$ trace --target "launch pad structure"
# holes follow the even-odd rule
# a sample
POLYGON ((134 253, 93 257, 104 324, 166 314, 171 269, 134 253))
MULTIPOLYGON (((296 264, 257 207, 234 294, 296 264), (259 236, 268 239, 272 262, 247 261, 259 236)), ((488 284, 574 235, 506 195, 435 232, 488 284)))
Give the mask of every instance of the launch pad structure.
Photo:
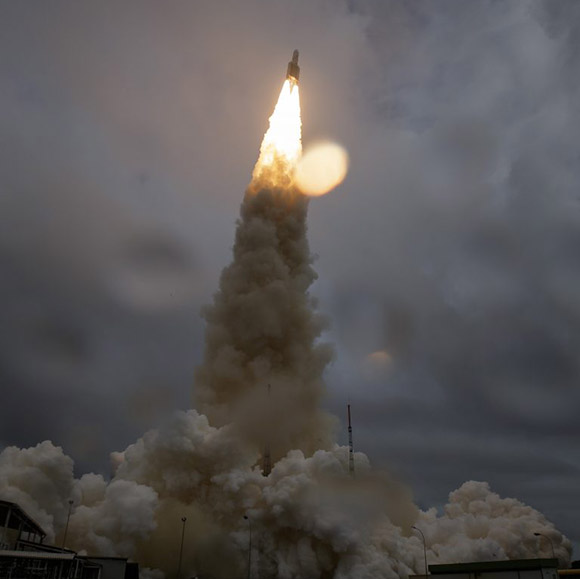
MULTIPOLYGON (((262 472, 263 476, 267 477, 271 472, 272 468, 271 463, 271 453, 269 441, 265 443, 263 459, 262 472)), ((268 383, 267 390, 268 401, 270 397, 271 385, 268 383)))
POLYGON ((353 444, 352 429, 350 403, 347 405, 348 423, 348 434, 349 456, 349 463, 348 461, 349 469, 349 474, 354 478, 354 453, 353 444))

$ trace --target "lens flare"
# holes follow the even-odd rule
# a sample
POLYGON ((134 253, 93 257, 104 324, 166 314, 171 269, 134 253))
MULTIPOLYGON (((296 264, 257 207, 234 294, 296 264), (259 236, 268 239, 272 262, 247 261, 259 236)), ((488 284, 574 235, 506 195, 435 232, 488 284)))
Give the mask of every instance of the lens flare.
POLYGON ((269 127, 263 139, 260 150, 260 155, 253 172, 253 179, 259 178, 263 172, 281 163, 281 169, 287 173, 292 172, 302 152, 301 137, 301 125, 299 91, 299 87, 287 79, 283 86, 277 103, 269 121, 269 127))
POLYGON ((366 378, 372 380, 378 379, 384 377, 385 373, 389 371, 393 362, 391 355, 385 350, 380 350, 367 355, 363 361, 363 371, 366 378))
POLYGON ((345 149, 336 143, 324 142, 313 146, 307 150, 298 163, 294 177, 296 186, 306 195, 313 196, 318 196, 326 194, 340 184, 344 179, 348 170, 348 155, 345 149))

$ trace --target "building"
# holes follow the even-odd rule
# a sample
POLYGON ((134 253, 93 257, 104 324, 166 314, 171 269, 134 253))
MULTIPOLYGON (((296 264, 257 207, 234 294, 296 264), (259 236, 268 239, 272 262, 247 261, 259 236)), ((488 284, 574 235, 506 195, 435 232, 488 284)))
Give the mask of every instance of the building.
POLYGON ((0 500, 0 550, 12 549, 17 551, 23 543, 30 543, 33 545, 41 545, 45 539, 46 534, 41 527, 16 504, 5 500, 0 500))
MULTIPOLYGON (((524 559, 520 560, 509 560, 436 565, 429 565, 429 571, 434 579, 558 579, 558 559, 524 559)), ((424 578, 424 575, 417 575, 410 578, 424 578)))
POLYGON ((86 568, 99 568, 99 575, 89 575, 83 576, 83 579, 112 579, 139 579, 139 565, 133 562, 129 562, 126 558, 112 557, 100 557, 84 556, 78 558, 84 561, 86 568))
POLYGON ((0 579, 138 579, 139 568, 137 563, 129 562, 127 558, 82 556, 71 550, 44 544, 46 533, 18 504, 0 499, 0 579))

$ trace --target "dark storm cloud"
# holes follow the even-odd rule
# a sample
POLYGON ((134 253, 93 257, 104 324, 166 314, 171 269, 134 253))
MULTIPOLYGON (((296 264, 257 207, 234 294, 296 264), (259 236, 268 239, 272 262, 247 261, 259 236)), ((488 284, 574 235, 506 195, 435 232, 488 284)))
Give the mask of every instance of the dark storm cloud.
POLYGON ((520 496, 560 520, 563 527, 574 536, 573 516, 562 517, 565 505, 573 511, 579 507, 574 495, 580 467, 575 445, 579 433, 575 415, 580 403, 578 352, 579 343, 580 283, 577 243, 580 223, 578 121, 578 7, 565 1, 557 11, 549 3, 441 2, 427 4, 393 3, 373 4, 377 17, 370 22, 369 40, 385 64, 368 99, 375 103, 374 118, 383 117, 379 130, 369 132, 373 147, 358 151, 344 196, 338 194, 313 207, 310 220, 331 223, 333 227, 312 228, 313 244, 321 254, 321 290, 335 318, 334 336, 342 347, 331 381, 347 391, 359 414, 358 447, 405 473, 424 504, 443 501, 434 489, 454 488, 465 476, 488 479, 504 493, 520 496), (393 358, 381 372, 365 373, 365 356, 384 348, 393 358), (561 501, 534 491, 536 480, 553 481, 563 491, 561 501), (501 453, 494 445, 484 458, 480 452, 494 437, 501 437, 501 453), (348 237, 328 237, 330 230, 349 231, 348 237), (567 472, 559 476, 556 462, 565 460, 567 472), (521 450, 536 449, 535 458, 521 450), (393 51, 388 38, 398 39, 393 51))
POLYGON ((0 156, 0 239, 2 318, 0 333, 3 390, 12 392, 0 409, 0 442, 23 445, 48 437, 65 446, 83 468, 108 469, 107 451, 124 447, 169 408, 188 405, 193 369, 201 354, 199 307, 210 300, 233 239, 233 224, 290 51, 298 45, 303 58, 302 99, 305 142, 324 135, 340 140, 351 153, 351 172, 341 189, 310 204, 310 236, 320 280, 315 290, 331 319, 338 356, 329 373, 329 406, 341 415, 348 396, 354 406, 356 447, 409 479, 422 506, 443 503, 448 493, 465 479, 484 478, 503 493, 518 496, 541 510, 576 541, 574 521, 580 512, 574 492, 580 480, 577 409, 580 403, 580 233, 580 115, 580 7, 575 0, 514 2, 446 0, 427 2, 368 0, 360 4, 335 2, 126 2, 3 4, 0 10, 0 156), (390 354, 387 363, 369 366, 366 356, 382 349, 390 354))

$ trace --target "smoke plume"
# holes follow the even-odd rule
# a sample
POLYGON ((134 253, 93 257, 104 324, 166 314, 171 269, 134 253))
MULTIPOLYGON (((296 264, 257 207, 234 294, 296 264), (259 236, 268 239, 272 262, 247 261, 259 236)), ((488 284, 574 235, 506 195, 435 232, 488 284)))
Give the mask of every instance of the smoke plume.
POLYGON ((316 342, 325 326, 323 318, 315 312, 315 302, 307 291, 316 278, 306 233, 307 199, 293 186, 292 171, 301 150, 300 117, 298 87, 291 88, 286 81, 262 143, 260 155, 243 201, 237 227, 232 263, 223 271, 214 303, 203 312, 207 323, 205 340, 206 346, 203 364, 197 371, 195 387, 196 407, 207 416, 213 425, 236 424, 241 435, 258 444, 270 446, 273 458, 280 458, 293 449, 299 449, 310 456, 316 449, 330 449, 333 439, 333 420, 319 408, 323 393, 323 371, 331 356, 331 348, 316 342))
POLYGON ((210 427, 206 418, 194 411, 179 413, 166 426, 150 432, 128 448, 113 480, 109 484, 93 473, 74 480, 71 460, 49 441, 29 449, 7 448, 0 456, 0 487, 2 496, 18 502, 60 541, 70 497, 75 501, 66 546, 95 554, 126 556, 138 559, 143 566, 161 569, 168 578, 176 575, 182 515, 187 517, 183 569, 190 575, 230 577, 246 567, 250 525, 253 533, 252 576, 368 578, 395 578, 423 572, 423 546, 410 527, 416 524, 426 535, 428 564, 437 563, 551 556, 550 548, 533 535, 536 531, 550 537, 562 565, 569 561, 571 545, 542 514, 514 499, 502 499, 484 483, 470 481, 452 493, 440 516, 434 508, 423 513, 414 506, 408 490, 385 475, 374 474, 364 454, 355 453, 356 480, 348 474, 348 448, 335 446, 308 456, 296 449, 277 462, 267 478, 254 466, 257 456, 234 436, 232 426, 210 427))
POLYGON ((320 402, 323 395, 322 373, 331 356, 329 347, 316 341, 324 327, 324 319, 315 312, 308 288, 316 278, 306 235, 307 199, 293 189, 270 185, 264 177, 252 183, 245 196, 236 234, 233 263, 224 270, 213 305, 205 310, 204 315, 207 322, 205 359, 196 376, 196 407, 206 414, 212 424, 222 425, 234 422, 253 440, 259 441, 260 436, 268 438, 275 456, 282 457, 291 449, 301 449, 308 455, 321 448, 329 448, 332 441, 332 420, 320 410, 320 402))

